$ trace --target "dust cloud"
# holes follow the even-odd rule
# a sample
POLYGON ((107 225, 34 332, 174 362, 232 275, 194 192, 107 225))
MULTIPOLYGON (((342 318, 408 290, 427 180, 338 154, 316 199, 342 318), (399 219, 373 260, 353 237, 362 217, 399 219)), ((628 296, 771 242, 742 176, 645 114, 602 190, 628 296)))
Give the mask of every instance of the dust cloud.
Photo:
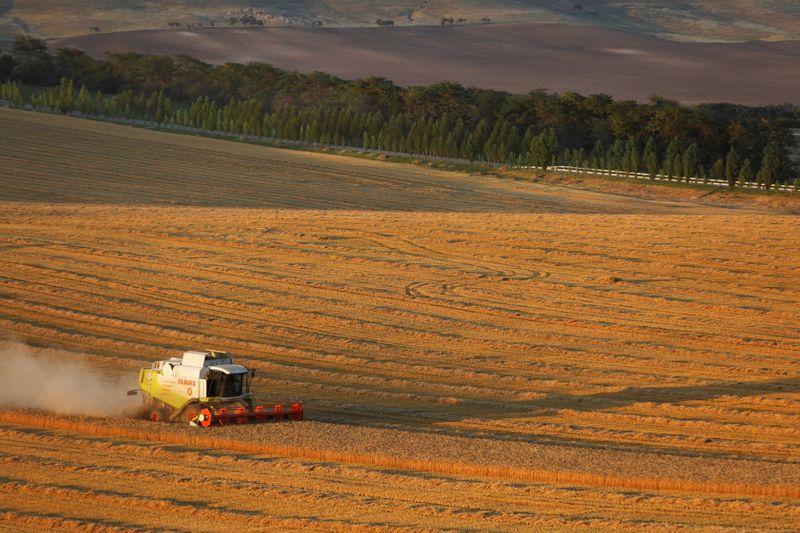
POLYGON ((3 377, 0 387, 0 405, 4 406, 48 410, 56 413, 98 416, 129 415, 134 413, 140 404, 139 396, 127 396, 126 392, 136 386, 135 376, 116 378, 106 376, 87 361, 60 359, 55 356, 35 354, 28 346, 17 342, 1 342, 0 347, 0 361, 3 377))

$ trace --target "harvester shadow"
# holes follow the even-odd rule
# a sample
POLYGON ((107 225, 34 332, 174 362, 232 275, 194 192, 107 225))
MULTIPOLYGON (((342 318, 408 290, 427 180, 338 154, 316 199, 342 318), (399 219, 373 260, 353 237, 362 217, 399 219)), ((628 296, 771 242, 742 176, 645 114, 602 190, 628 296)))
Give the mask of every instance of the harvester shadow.
MULTIPOLYGON (((76 519, 69 515, 60 514, 56 512, 28 512, 17 509, 4 507, 0 507, 0 515, 5 514, 9 516, 20 516, 23 523, 27 517, 35 520, 48 519, 59 521, 65 524, 76 519)), ((138 531, 142 530, 141 525, 118 520, 104 519, 97 517, 91 519, 91 525, 102 530, 138 531)), ((177 529, 175 527, 163 528, 155 528, 148 526, 147 531, 158 533, 159 532, 182 533, 191 533, 191 530, 177 529)))
POLYGON ((656 403, 674 403, 688 401, 708 400, 722 396, 749 397, 780 392, 795 392, 800 391, 800 378, 792 378, 766 381, 745 381, 705 385, 699 386, 695 385, 674 387, 628 387, 621 391, 610 393, 601 393, 583 396, 568 396, 548 397, 540 401, 550 407, 555 407, 586 411, 614 408, 643 402, 656 403))
MULTIPOLYGON (((607 412, 637 403, 671 404, 694 401, 703 401, 721 397, 745 398, 784 392, 792 393, 800 391, 800 377, 756 382, 740 382, 670 387, 628 387, 622 391, 584 395, 564 395, 550 394, 538 400, 505 402, 503 407, 487 407, 479 405, 462 405, 457 408, 420 408, 417 412, 420 416, 412 423, 400 418, 394 420, 377 417, 365 406, 363 414, 353 410, 346 416, 330 412, 312 418, 325 422, 358 426, 368 426, 426 434, 432 434, 524 442, 535 444, 553 444, 592 449, 605 448, 626 449, 640 452, 645 447, 650 451, 661 451, 675 455, 719 457, 731 457, 730 451, 716 450, 681 449, 656 442, 645 444, 608 439, 588 440, 577 437, 531 432, 522 433, 500 428, 478 429, 459 427, 459 423, 468 423, 472 420, 491 421, 513 420, 523 418, 535 421, 538 415, 545 416, 557 410, 570 410, 584 412, 607 412)), ((781 459, 760 457, 762 461, 786 462, 781 459)))
MULTIPOLYGON (((542 409, 568 409, 585 412, 604 412, 639 403, 666 404, 679 404, 685 402, 712 400, 721 397, 746 398, 781 392, 800 392, 800 378, 792 378, 757 382, 738 382, 714 384, 698 386, 694 385, 674 387, 630 387, 618 392, 597 394, 582 396, 565 396, 547 397, 537 402, 542 409)), ((659 451, 675 455, 718 457, 730 458, 732 452, 713 449, 713 439, 708 439, 707 443, 712 446, 705 450, 691 449, 684 449, 655 442, 645 444, 612 442, 608 441, 602 443, 600 447, 612 446, 618 449, 627 449, 639 451, 644 447, 651 451, 659 451)), ((564 442, 571 441, 572 445, 596 447, 594 444, 575 439, 557 438, 556 441, 564 442)), ((759 460, 765 462, 786 463, 783 459, 759 456, 759 460)))

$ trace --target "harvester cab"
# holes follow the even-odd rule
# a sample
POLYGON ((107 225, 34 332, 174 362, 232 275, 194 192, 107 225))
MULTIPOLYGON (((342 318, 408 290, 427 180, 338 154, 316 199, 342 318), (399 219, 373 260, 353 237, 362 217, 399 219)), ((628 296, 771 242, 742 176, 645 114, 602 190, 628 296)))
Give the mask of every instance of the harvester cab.
POLYGON ((152 421, 184 421, 196 426, 224 425, 229 424, 303 419, 302 405, 295 403, 287 407, 277 404, 271 407, 255 406, 250 393, 250 384, 255 371, 233 363, 231 355, 224 351, 185 351, 181 358, 173 358, 152 363, 150 367, 139 370, 139 390, 129 391, 129 394, 141 394, 146 413, 152 421))

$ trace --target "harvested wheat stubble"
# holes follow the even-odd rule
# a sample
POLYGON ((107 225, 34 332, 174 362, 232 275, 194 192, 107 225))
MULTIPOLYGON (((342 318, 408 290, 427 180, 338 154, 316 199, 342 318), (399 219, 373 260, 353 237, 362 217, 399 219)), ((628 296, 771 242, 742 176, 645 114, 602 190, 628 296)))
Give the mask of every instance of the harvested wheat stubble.
POLYGON ((675 529, 691 522, 696 525, 738 524, 779 527, 800 516, 800 504, 785 501, 777 505, 774 492, 767 497, 722 494, 703 495, 700 485, 613 488, 613 475, 602 479, 607 483, 585 486, 590 475, 554 475, 546 479, 532 479, 541 473, 526 469, 527 479, 508 478, 509 469, 450 468, 439 462, 393 460, 392 464, 381 462, 377 456, 260 445, 252 440, 235 439, 173 427, 153 429, 86 419, 65 419, 26 413, 18 417, 25 430, 16 429, 14 415, 4 414, 0 430, 5 449, 0 461, 8 475, 3 484, 29 502, 47 493, 51 508, 70 517, 80 512, 66 501, 82 505, 103 503, 117 509, 96 515, 153 528, 169 522, 173 529, 191 520, 209 530, 266 527, 339 530, 369 526, 379 517, 383 527, 442 527, 519 529, 565 527, 631 529, 644 519, 655 530, 675 529), (158 512, 132 516, 129 505, 158 512), (67 431, 42 431, 47 426, 63 426, 67 431), (137 434, 147 442, 131 440, 137 434))
POLYGON ((42 526, 58 516, 65 525, 157 529, 176 516, 190 516, 173 527, 191 529, 192 517, 224 530, 226 519, 250 529, 391 527, 511 529, 725 526, 790 528, 797 523, 797 488, 800 484, 800 290, 800 236, 795 217, 599 194, 372 162, 280 151, 29 114, 0 112, 3 136, 0 171, 0 325, 6 336, 28 341, 35 355, 76 359, 82 354, 107 375, 134 375, 138 367, 190 348, 225 348, 257 372, 253 390, 261 403, 301 399, 311 420, 302 424, 236 427, 201 433, 179 426, 6 412, 1 419, 4 484, 15 496, 2 510, 5 518, 42 526), (119 508, 92 516, 90 501, 120 504, 128 499, 149 509, 164 506, 163 518, 119 508), (26 138, 58 140, 71 130, 64 153, 26 138), (245 494, 254 487, 282 503, 266 511, 263 500, 245 494), (145 493, 145 476, 167 480, 155 495, 145 493), (49 493, 58 500, 58 512, 41 513, 49 493), (51 469, 72 477, 61 482, 45 477, 51 469), (124 163, 123 144, 142 161, 124 163), (202 166, 181 158, 202 157, 202 166))
POLYGON ((236 426, 204 432, 187 426, 166 425, 154 428, 150 421, 64 418, 28 412, 0 414, 0 422, 49 429, 74 431, 78 434, 184 445, 200 448, 259 454, 454 475, 490 477, 509 480, 571 484, 632 489, 665 490, 727 494, 785 497, 800 500, 800 490, 795 483, 800 477, 800 467, 774 466, 765 473, 763 464, 751 460, 731 459, 689 458, 666 454, 655 457, 640 453, 598 450, 592 450, 589 461, 584 451, 562 447, 427 434, 424 439, 415 439, 413 435, 403 431, 315 423, 236 426), (692 471, 692 479, 678 478, 680 471, 692 471), (613 475, 624 468, 629 476, 613 475), (644 477, 662 471, 662 477, 644 477))

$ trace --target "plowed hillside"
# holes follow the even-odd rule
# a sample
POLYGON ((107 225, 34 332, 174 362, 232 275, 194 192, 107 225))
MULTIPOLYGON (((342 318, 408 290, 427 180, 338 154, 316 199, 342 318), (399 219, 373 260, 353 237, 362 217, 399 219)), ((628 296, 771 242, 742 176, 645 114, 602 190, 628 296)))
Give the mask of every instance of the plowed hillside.
POLYGON ((18 530, 101 528, 195 530, 552 529, 646 529, 670 531, 688 527, 793 529, 800 520, 800 235, 796 218, 757 211, 648 200, 329 155, 303 153, 0 109, 0 328, 5 339, 26 342, 35 356, 86 361, 108 376, 134 376, 139 367, 191 348, 225 348, 257 371, 254 388, 259 401, 303 400, 308 422, 199 430, 126 418, 98 418, 5 408, 0 412, 1 518, 18 530))
MULTIPOLYGON (((382 76, 400 85, 428 85, 445 81, 521 94, 540 88, 559 93, 608 94, 617 99, 632 99, 646 103, 654 94, 689 104, 724 102, 758 106, 799 103, 800 75, 796 67, 800 46, 799 41, 725 43, 672 41, 618 29, 568 24, 517 23, 446 27, 382 28, 231 28, 136 31, 84 35, 50 41, 51 48, 75 47, 102 59, 109 52, 133 52, 145 54, 185 54, 210 63, 241 62, 265 62, 286 70, 305 72, 322 71, 347 79, 382 76)), ((726 25, 714 24, 711 32, 719 34, 726 25)))

